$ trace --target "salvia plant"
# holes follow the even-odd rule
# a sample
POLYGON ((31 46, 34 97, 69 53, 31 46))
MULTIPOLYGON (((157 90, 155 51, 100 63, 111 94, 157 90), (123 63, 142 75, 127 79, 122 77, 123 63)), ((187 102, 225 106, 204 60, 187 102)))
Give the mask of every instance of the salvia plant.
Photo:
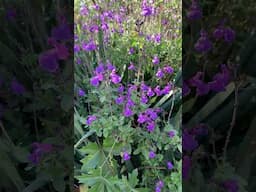
POLYGON ((74 119, 75 133, 75 175, 77 188, 84 191, 110 191, 114 192, 123 191, 181 191, 181 106, 180 70, 181 64, 181 1, 118 1, 114 0, 104 1, 76 1, 75 3, 75 42, 74 46, 75 58, 75 85, 74 89, 75 97, 74 119))

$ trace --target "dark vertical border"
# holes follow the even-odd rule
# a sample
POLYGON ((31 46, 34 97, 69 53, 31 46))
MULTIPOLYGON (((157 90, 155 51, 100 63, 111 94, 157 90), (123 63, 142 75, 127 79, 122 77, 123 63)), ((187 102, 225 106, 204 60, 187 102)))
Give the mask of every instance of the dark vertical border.
POLYGON ((244 191, 252 192, 256 190, 255 179, 255 175, 256 171, 255 166, 256 159, 255 144, 256 137, 255 130, 256 107, 255 96, 255 82, 256 72, 255 68, 256 46, 255 26, 253 20, 255 20, 256 6, 256 1, 237 1, 233 0, 225 1, 201 0, 183 0, 183 143, 183 191, 204 192, 226 191, 233 192, 244 191))
POLYGON ((39 191, 60 192, 73 191, 73 71, 73 28, 74 24, 73 17, 74 8, 73 1, 69 0, 65 1, 20 1, 0 0, 0 21, 1 25, 0 30, 0 47, 1 51, 0 56, 0 147, 0 171, 1 175, 0 184, 0 191, 13 191, 26 192, 39 191))

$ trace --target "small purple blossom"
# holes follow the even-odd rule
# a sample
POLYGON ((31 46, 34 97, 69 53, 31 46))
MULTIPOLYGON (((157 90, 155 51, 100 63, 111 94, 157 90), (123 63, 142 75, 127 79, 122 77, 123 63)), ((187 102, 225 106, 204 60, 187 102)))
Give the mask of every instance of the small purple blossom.
POLYGON ((85 95, 85 91, 83 89, 79 88, 78 93, 78 94, 80 97, 84 97, 85 95))
POLYGON ((135 70, 135 67, 133 63, 132 64, 132 61, 128 67, 129 70, 135 70))
POLYGON ((89 115, 86 121, 86 123, 89 127, 95 120, 96 122, 97 118, 95 115, 89 115))
POLYGON ((176 131, 171 130, 173 131, 169 131, 168 134, 169 137, 172 138, 174 137, 176 133, 174 132, 176 131))
POLYGON ((123 151, 123 160, 126 161, 130 160, 130 158, 131 158, 129 153, 125 151, 124 153, 123 151))
POLYGON ((187 16, 189 20, 198 20, 202 18, 202 11, 200 7, 198 2, 196 1, 198 0, 193 0, 191 5, 188 11, 187 16))
POLYGON ((156 74, 156 77, 160 79, 164 77, 164 73, 162 69, 159 69, 156 74))
POLYGON ((138 121, 137 119, 138 123, 143 123, 147 121, 148 119, 147 115, 146 115, 142 113, 140 113, 138 117, 138 121))
POLYGON ((212 43, 208 37, 207 33, 203 30, 202 30, 200 34, 200 37, 195 44, 195 47, 196 51, 197 51, 201 53, 205 53, 209 52, 212 48, 212 43))
POLYGON ((160 63, 160 60, 157 55, 155 55, 152 60, 152 63, 156 65, 160 63))
POLYGON ((103 81, 104 77, 103 74, 100 73, 90 79, 90 84, 93 86, 98 87, 101 81, 103 81))
POLYGON ((88 51, 93 51, 97 49, 97 46, 94 41, 90 40, 92 41, 90 41, 87 43, 83 42, 85 43, 82 43, 82 49, 85 51, 90 52, 88 51))
POLYGON ((121 77, 117 74, 116 74, 115 70, 113 70, 110 75, 111 81, 112 83, 117 84, 121 82, 121 77))
POLYGON ((224 38, 224 42, 225 41, 229 43, 233 41, 234 41, 235 37, 235 31, 233 30, 229 27, 228 27, 224 29, 224 36, 223 34, 224 38))
POLYGON ((123 103, 124 101, 124 97, 122 96, 120 96, 115 99, 115 103, 119 105, 123 103))
POLYGON ((141 15, 145 16, 149 16, 153 14, 154 10, 153 11, 153 7, 147 6, 143 6, 142 8, 141 15))
POLYGON ((152 159, 156 157, 156 155, 154 151, 150 151, 149 154, 149 158, 152 159))
POLYGON ((135 50, 132 46, 129 50, 129 54, 131 55, 135 53, 135 50))
POLYGON ((133 115, 133 112, 130 108, 126 106, 123 111, 123 115, 126 117, 129 117, 133 115))
POLYGON ((167 164, 167 168, 168 170, 172 170, 174 166, 173 166, 172 162, 168 161, 167 164))
POLYGON ((154 131, 155 127, 155 123, 152 121, 148 123, 147 126, 147 131, 151 133, 152 132, 154 131))
POLYGON ((174 70, 171 66, 165 66, 163 69, 165 73, 169 74, 173 74, 174 70))
POLYGON ((186 130, 184 132, 183 130, 182 137, 182 146, 184 151, 186 151, 190 152, 194 150, 198 147, 198 143, 195 138, 194 135, 193 135, 186 130))
POLYGON ((149 97, 153 97, 155 94, 153 90, 151 89, 153 88, 149 88, 147 92, 147 96, 149 97))

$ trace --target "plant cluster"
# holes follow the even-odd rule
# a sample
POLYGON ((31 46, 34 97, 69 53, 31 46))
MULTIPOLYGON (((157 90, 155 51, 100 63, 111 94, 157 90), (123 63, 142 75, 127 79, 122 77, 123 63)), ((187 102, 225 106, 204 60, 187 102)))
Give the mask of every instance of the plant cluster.
POLYGON ((113 0, 102 2, 76 0, 75 5, 75 44, 74 48, 75 54, 75 141, 75 174, 81 189, 92 191, 163 191, 181 191, 181 132, 180 128, 181 114, 180 66, 181 62, 181 3, 177 1, 130 1, 126 2, 113 0))

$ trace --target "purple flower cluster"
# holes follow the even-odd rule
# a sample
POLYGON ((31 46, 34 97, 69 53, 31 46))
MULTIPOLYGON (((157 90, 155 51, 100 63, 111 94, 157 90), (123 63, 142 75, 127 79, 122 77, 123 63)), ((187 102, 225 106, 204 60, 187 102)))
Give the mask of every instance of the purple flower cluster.
POLYGON ((32 144, 32 153, 30 154, 28 158, 29 158, 30 162, 32 162, 34 164, 38 164, 41 160, 43 156, 44 155, 53 151, 53 146, 52 144, 40 143, 36 142, 32 144))
POLYGON ((162 79, 165 75, 169 74, 169 75, 173 74, 174 71, 172 67, 170 66, 165 66, 163 69, 159 68, 156 74, 156 76, 158 79, 162 79))
POLYGON ((213 76, 212 81, 206 82, 203 80, 204 76, 204 73, 202 72, 198 72, 190 79, 186 81, 184 81, 183 86, 183 96, 187 96, 191 91, 190 87, 195 87, 196 89, 196 95, 198 96, 202 96, 208 94, 210 90, 211 91, 218 92, 225 91, 225 88, 229 83, 231 79, 231 73, 227 66, 223 64, 221 66, 221 71, 213 76))
POLYGON ((200 37, 195 44, 195 47, 196 51, 200 52, 201 53, 205 53, 209 52, 212 48, 212 43, 209 38, 207 32, 205 30, 201 30, 200 35, 200 37))
POLYGON ((68 59, 69 55, 70 55, 69 50, 66 44, 67 41, 73 39, 72 28, 72 26, 68 25, 65 21, 65 19, 62 19, 59 24, 59 25, 53 28, 51 32, 51 36, 50 38, 49 36, 48 43, 51 47, 51 48, 45 51, 40 54, 38 59, 39 63, 39 66, 44 70, 51 73, 55 73, 59 68, 59 60, 64 60, 68 59))
POLYGON ((148 0, 143 0, 141 7, 141 15, 144 16, 150 16, 155 14, 155 8, 151 5, 153 4, 150 4, 146 1, 148 0))
POLYGON ((94 72, 95 75, 90 79, 90 84, 93 86, 98 87, 100 84, 104 79, 107 80, 109 79, 113 84, 119 84, 121 81, 121 77, 117 74, 116 69, 112 64, 108 61, 107 65, 102 64, 102 63, 98 65, 94 72))
POLYGON ((164 187, 164 182, 160 180, 161 181, 159 181, 156 183, 155 192, 161 192, 163 187, 164 187))
POLYGON ((224 40, 224 41, 229 43, 234 41, 235 37, 235 31, 229 27, 225 27, 223 23, 222 23, 214 30, 213 35, 213 37, 217 40, 222 40, 220 39, 224 40))
POLYGON ((190 20, 198 20, 202 18, 202 11, 199 4, 197 0, 192 0, 192 3, 187 13, 187 18, 190 20))
POLYGON ((139 113, 137 121, 140 124, 145 124, 146 127, 148 132, 153 132, 155 128, 156 124, 155 121, 157 120, 158 116, 159 109, 155 109, 149 108, 147 109, 143 112, 139 113))
POLYGON ((89 115, 86 121, 86 123, 89 127, 95 120, 96 122, 97 118, 95 115, 89 115))

